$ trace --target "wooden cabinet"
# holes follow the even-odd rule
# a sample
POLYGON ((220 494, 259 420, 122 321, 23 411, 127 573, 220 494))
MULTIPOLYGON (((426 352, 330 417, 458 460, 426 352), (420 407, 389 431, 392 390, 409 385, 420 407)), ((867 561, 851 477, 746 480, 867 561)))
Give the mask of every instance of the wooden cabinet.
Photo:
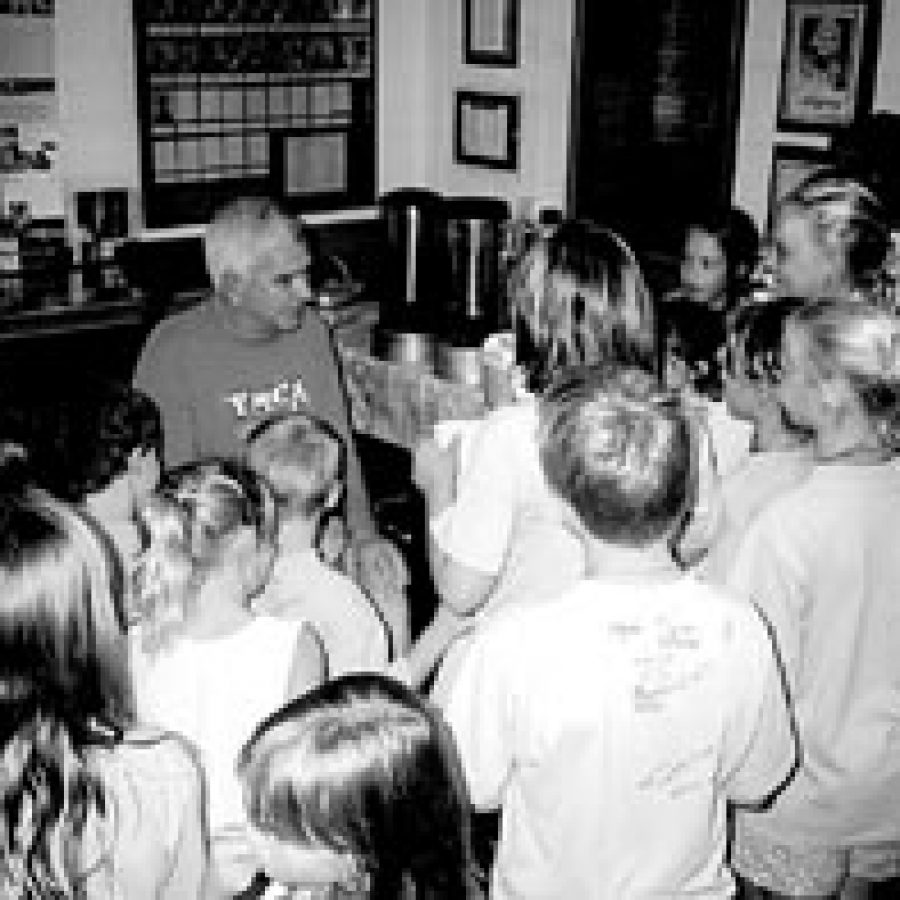
POLYGON ((375 190, 376 0, 135 0, 138 91, 146 220, 151 227, 207 220, 213 207, 230 197, 248 193, 271 194, 298 211, 372 203, 375 190))

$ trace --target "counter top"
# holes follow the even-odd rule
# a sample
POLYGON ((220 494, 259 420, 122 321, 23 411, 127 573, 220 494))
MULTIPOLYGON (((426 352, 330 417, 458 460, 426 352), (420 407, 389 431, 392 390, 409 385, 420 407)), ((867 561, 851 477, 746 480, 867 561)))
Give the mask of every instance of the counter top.
POLYGON ((424 438, 433 436, 436 422, 456 419, 465 420, 480 418, 489 409, 482 387, 448 381, 418 366, 391 362, 376 358, 367 349, 338 342, 338 347, 351 408, 354 430, 410 451, 424 438))

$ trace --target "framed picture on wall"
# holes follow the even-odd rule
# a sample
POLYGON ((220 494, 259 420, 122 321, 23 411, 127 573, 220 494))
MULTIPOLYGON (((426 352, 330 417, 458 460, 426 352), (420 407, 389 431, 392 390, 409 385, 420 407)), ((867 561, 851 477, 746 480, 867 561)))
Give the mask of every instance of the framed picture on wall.
POLYGON ((503 95, 472 91, 457 91, 455 101, 455 162, 505 170, 515 170, 518 166, 519 99, 514 95, 503 95))
POLYGON ((518 63, 519 0, 463 0, 464 63, 472 65, 489 65, 515 67, 518 63))
POLYGON ((871 109, 877 59, 882 0, 788 0, 778 117, 778 127, 799 131, 836 129, 852 124, 859 115, 871 109))
POLYGON ((830 150, 821 148, 791 145, 776 145, 773 152, 769 197, 769 206, 768 227, 771 232, 777 207, 786 195, 805 179, 820 170, 834 164, 834 156, 830 150))

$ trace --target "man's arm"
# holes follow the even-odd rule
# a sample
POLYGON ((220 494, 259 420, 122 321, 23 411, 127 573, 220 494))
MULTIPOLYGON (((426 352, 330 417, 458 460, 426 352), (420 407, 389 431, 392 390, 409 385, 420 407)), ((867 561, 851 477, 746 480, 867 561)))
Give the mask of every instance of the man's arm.
POLYGON ((315 311, 308 309, 305 327, 317 337, 316 344, 321 346, 322 364, 328 367, 322 382, 324 394, 320 399, 327 408, 312 411, 331 423, 344 441, 346 452, 346 514, 348 527, 352 536, 361 535, 370 536, 378 534, 371 510, 371 506, 352 426, 349 401, 344 381, 342 368, 334 334, 315 311))
POLYGON ((149 336, 139 356, 132 379, 134 387, 146 394, 157 404, 162 419, 164 464, 169 468, 195 459, 199 453, 196 446, 194 413, 191 404, 190 380, 186 376, 183 369, 183 358, 174 343, 173 322, 163 321, 149 336))

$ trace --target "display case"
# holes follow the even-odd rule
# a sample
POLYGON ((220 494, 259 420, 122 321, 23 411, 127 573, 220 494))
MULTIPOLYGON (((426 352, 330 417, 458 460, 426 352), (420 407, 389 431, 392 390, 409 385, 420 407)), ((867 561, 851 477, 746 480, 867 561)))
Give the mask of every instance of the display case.
POLYGON ((376 0, 136 0, 137 66, 145 212, 147 225, 157 226, 204 221, 214 206, 232 196, 250 193, 272 194, 299 211, 371 204, 375 193, 376 0))

